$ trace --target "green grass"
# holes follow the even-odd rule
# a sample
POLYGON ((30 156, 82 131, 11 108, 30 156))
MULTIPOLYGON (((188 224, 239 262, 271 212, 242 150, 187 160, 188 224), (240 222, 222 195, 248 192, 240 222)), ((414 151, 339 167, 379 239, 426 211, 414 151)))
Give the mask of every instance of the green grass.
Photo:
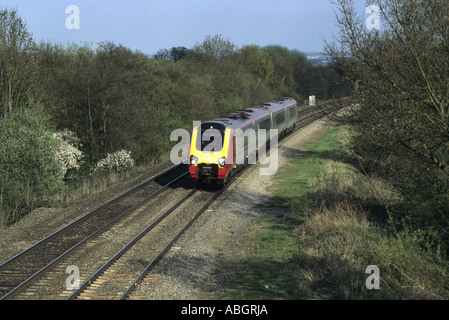
POLYGON ((289 207, 291 215, 280 215, 276 217, 262 217, 254 223, 255 231, 248 241, 254 250, 244 253, 246 271, 241 273, 235 285, 224 294, 226 299, 428 299, 447 299, 449 295, 449 269, 447 259, 440 252, 432 230, 420 230, 412 229, 402 222, 391 219, 391 213, 397 201, 397 195, 389 186, 373 177, 364 175, 353 165, 354 159, 347 150, 349 138, 346 128, 341 124, 330 128, 295 159, 281 169, 275 178, 271 199, 265 204, 273 209, 280 207, 282 212, 289 207), (370 265, 377 265, 380 271, 380 290, 368 290, 364 284, 368 276, 365 269, 370 265))
MULTIPOLYGON (((227 291, 226 298, 231 299, 304 299, 309 297, 308 292, 298 286, 299 276, 297 270, 298 238, 295 233, 296 222, 288 218, 281 216, 276 218, 261 218, 256 221, 258 232, 250 239, 255 250, 245 258, 247 271, 241 275, 235 287, 227 291)), ((306 194, 309 189, 309 179, 319 176, 328 160, 342 145, 341 130, 337 126, 330 128, 297 158, 293 160, 280 171, 275 178, 275 185, 272 199, 268 201, 267 206, 291 207, 298 197, 306 194)))
POLYGON ((284 281, 287 279, 293 279, 297 278, 293 257, 297 254, 296 238, 291 225, 287 220, 280 218, 261 218, 256 222, 260 230, 251 240, 255 246, 254 251, 245 258, 245 262, 247 271, 241 274, 235 287, 227 291, 226 298, 231 300, 240 299, 262 300, 287 299, 300 299, 304 297, 304 292, 294 284, 297 281, 284 281))
POLYGON ((342 129, 341 124, 330 128, 295 159, 285 166, 276 176, 274 180, 273 196, 272 203, 274 205, 286 207, 291 207, 297 199, 305 195, 309 190, 310 182, 315 179, 319 178, 326 164, 332 159, 343 156, 341 150, 347 142, 348 138, 346 131, 342 129))

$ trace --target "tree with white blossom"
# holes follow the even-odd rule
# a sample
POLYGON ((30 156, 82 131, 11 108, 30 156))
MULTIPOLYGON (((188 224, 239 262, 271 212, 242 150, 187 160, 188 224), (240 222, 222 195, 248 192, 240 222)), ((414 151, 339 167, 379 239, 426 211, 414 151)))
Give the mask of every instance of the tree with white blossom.
POLYGON ((60 179, 65 179, 68 171, 72 169, 79 170, 81 164, 83 160, 83 154, 81 150, 79 150, 80 142, 79 138, 72 132, 67 129, 53 134, 53 136, 58 142, 58 148, 56 152, 56 156, 57 160, 61 167, 60 174, 60 179))
POLYGON ((122 172, 126 171, 134 166, 134 161, 131 156, 131 152, 126 150, 122 150, 109 154, 108 154, 106 158, 100 160, 97 164, 97 171, 111 171, 122 172))

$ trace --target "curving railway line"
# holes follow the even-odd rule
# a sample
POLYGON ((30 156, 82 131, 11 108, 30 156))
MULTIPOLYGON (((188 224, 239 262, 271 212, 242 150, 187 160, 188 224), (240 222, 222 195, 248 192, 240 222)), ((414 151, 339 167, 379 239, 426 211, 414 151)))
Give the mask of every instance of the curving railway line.
MULTIPOLYGON (((152 267, 186 230, 227 187, 214 191, 195 189, 189 179, 187 165, 176 165, 160 173, 95 209, 43 239, 0 265, 0 299, 136 299, 133 290, 142 283, 154 280, 150 272, 152 267), (80 282, 76 289, 66 288, 67 266, 76 266, 80 271, 80 282)), ((323 116, 325 112, 322 108, 311 107, 301 110, 296 126, 296 130, 323 116)))

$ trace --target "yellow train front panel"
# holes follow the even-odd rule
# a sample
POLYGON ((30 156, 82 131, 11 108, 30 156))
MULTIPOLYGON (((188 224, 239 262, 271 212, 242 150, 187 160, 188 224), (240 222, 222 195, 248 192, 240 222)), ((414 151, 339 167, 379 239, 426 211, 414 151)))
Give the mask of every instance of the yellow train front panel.
POLYGON ((229 172, 232 168, 233 157, 232 150, 232 141, 231 139, 232 131, 221 123, 208 122, 201 125, 193 130, 192 135, 190 149, 190 156, 189 171, 192 178, 203 180, 216 180, 214 179, 224 180, 229 172))

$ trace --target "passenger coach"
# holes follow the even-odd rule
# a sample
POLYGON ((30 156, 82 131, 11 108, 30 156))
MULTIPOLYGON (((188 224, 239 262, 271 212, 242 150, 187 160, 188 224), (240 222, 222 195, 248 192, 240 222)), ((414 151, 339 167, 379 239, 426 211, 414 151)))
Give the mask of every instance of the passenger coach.
MULTIPOLYGON (((290 132, 294 129, 298 117, 297 102, 291 98, 282 98, 276 100, 270 101, 217 118, 210 121, 204 122, 199 126, 193 129, 191 138, 189 171, 192 179, 199 185, 207 183, 215 182, 220 186, 224 185, 235 172, 248 162, 236 163, 236 159, 246 159, 250 156, 249 151, 248 139, 246 135, 243 143, 243 148, 237 148, 236 137, 239 128, 244 132, 249 129, 253 129, 257 138, 258 136, 258 129, 266 129, 267 144, 269 144, 270 130, 277 129, 279 138, 290 132)), ((261 143, 257 140, 256 147, 261 143)))

